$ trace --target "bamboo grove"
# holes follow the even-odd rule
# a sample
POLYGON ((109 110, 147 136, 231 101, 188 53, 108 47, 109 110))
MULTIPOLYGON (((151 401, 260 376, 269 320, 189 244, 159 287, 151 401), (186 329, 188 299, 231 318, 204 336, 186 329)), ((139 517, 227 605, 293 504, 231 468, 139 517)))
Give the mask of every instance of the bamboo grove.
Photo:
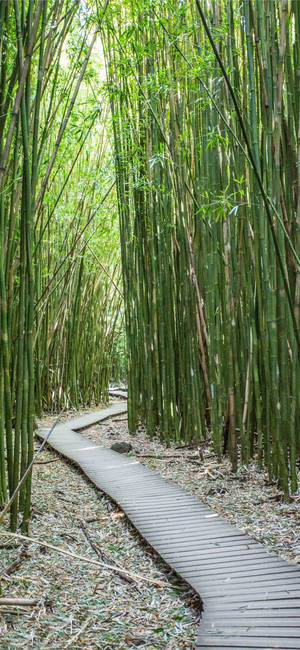
POLYGON ((228 450, 234 471, 239 460, 246 464, 255 456, 273 480, 277 480, 286 495, 297 488, 297 467, 300 449, 299 422, 299 314, 300 284, 299 267, 300 179, 300 3, 296 0, 199 0, 174 1, 139 0, 123 3, 111 2, 102 25, 114 135, 129 364, 129 424, 133 432, 141 418, 151 436, 158 428, 164 440, 200 441, 209 434, 219 455, 228 450))
MULTIPOLYGON (((40 415, 43 410, 57 412, 62 409, 99 402, 107 397, 108 382, 114 364, 119 367, 122 321, 117 214, 115 207, 113 170, 111 162, 107 105, 101 101, 97 39, 95 19, 76 2, 68 0, 1 0, 0 5, 0 307, 1 331, 0 360, 0 505, 4 506, 14 493, 33 456, 33 435, 35 415, 40 415)), ((10 526, 15 529, 21 516, 23 530, 27 529, 30 512, 31 476, 30 471, 10 509, 10 526)))

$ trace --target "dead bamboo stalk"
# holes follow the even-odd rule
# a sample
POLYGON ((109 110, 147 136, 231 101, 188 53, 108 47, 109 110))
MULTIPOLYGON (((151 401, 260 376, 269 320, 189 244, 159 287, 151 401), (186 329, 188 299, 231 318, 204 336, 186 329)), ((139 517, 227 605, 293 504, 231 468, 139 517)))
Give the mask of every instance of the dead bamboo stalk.
POLYGON ((0 598, 0 606, 23 606, 21 607, 28 606, 33 606, 37 604, 38 603, 38 599, 32 599, 12 598, 0 598))
MULTIPOLYGON (((1 530, 0 535, 23 539, 28 542, 37 544, 43 547, 48 548, 62 554, 67 556, 92 565, 108 569, 115 572, 119 572, 121 570, 119 568, 111 565, 88 558, 82 555, 76 554, 48 543, 42 540, 21 534, 8 531, 1 530)), ((122 569, 122 572, 130 577, 134 580, 145 581, 148 583, 153 585, 166 587, 170 588, 171 585, 169 583, 159 580, 154 580, 146 577, 139 574, 129 572, 125 569, 122 569)), ((173 584, 171 588, 174 588, 173 584)))

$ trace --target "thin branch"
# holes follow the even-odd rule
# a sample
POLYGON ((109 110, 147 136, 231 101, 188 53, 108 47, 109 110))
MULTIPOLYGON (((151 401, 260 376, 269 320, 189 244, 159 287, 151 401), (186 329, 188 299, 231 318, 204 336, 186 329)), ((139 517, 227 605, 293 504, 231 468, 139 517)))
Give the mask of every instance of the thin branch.
POLYGON ((38 456, 41 452, 45 446, 50 437, 50 436, 60 420, 64 411, 64 408, 56 419, 53 425, 37 451, 33 457, 25 472, 19 482, 10 499, 7 504, 2 511, 0 515, 0 524, 2 521, 6 514, 9 510, 12 504, 20 490, 38 456))
MULTIPOLYGON (((37 544, 43 547, 45 547, 67 556, 92 565, 108 569, 115 572, 120 570, 114 566, 85 557, 85 556, 73 553, 70 552, 43 541, 39 539, 30 537, 22 534, 9 532, 1 530, 0 535, 23 539, 29 542, 37 544)), ((174 586, 160 580, 154 580, 138 574, 132 573, 122 568, 123 573, 129 576, 134 580, 145 581, 150 584, 170 588, 170 587, 175 588, 174 586)))

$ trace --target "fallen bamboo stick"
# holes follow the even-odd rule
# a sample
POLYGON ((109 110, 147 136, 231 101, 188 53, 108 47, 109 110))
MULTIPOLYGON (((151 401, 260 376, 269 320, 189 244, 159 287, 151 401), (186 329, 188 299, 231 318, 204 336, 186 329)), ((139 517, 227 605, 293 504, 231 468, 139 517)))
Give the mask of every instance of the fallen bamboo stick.
MULTIPOLYGON (((94 551, 102 560, 106 564, 110 565, 110 561, 93 540, 90 534, 84 521, 79 519, 79 524, 85 536, 91 547, 94 551)), ((132 578, 124 574, 123 568, 119 566, 116 562, 113 561, 113 564, 118 575, 124 580, 129 583, 133 584, 136 582, 132 578)))
POLYGON ((36 605, 38 603, 38 599, 30 599, 14 598, 10 597, 12 598, 0 598, 0 606, 19 606, 23 607, 32 606, 36 605))
MULTIPOLYGON (((70 552, 43 541, 39 539, 17 533, 13 533, 9 531, 5 531, 1 530, 0 535, 8 536, 25 540, 29 542, 37 544, 43 547, 48 548, 62 554, 87 563, 104 568, 117 572, 120 570, 117 567, 98 561, 91 559, 81 555, 70 552)), ((170 584, 160 580, 153 580, 144 576, 138 574, 132 573, 122 568, 122 572, 127 575, 134 580, 146 581, 147 582, 154 585, 175 588, 174 585, 170 585, 170 584)))

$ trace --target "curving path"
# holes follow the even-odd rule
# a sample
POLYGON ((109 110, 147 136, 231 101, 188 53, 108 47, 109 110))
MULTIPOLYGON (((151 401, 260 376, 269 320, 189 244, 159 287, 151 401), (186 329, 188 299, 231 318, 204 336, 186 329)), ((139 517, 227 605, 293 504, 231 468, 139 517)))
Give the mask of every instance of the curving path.
MULTIPOLYGON (((75 418, 57 426, 51 435, 48 443, 57 451, 77 464, 96 486, 117 502, 140 533, 169 566, 197 591, 202 598, 204 610, 195 648, 224 650, 275 649, 300 650, 300 571, 298 567, 265 550, 264 546, 240 531, 183 489, 138 462, 135 458, 124 456, 84 438, 78 431, 111 417, 128 411, 125 401, 113 404, 105 409, 75 418)), ((36 433, 43 439, 49 430, 41 429, 36 433)))

